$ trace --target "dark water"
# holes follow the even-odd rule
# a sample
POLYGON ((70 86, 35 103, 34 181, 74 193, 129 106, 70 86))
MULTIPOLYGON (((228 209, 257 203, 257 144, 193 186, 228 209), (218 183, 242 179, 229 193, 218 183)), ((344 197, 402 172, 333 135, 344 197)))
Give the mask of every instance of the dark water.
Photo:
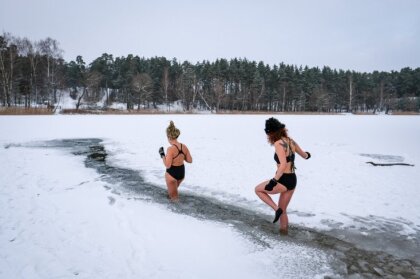
MULTIPOLYGON (((333 278, 349 277, 354 278, 420 278, 420 254, 419 237, 413 240, 408 240, 392 233, 400 223, 373 217, 364 220, 360 217, 352 217, 356 223, 367 222, 366 231, 369 236, 360 235, 360 228, 343 228, 331 221, 328 225, 332 228, 328 233, 299 226, 291 226, 288 236, 280 235, 277 230, 278 226, 271 223, 273 216, 265 215, 245 208, 222 202, 216 199, 183 192, 179 203, 172 203, 168 201, 166 189, 147 183, 138 171, 111 166, 107 161, 107 153, 100 139, 72 139, 70 140, 59 140, 34 144, 38 147, 51 147, 67 149, 75 155, 84 156, 86 167, 95 169, 101 176, 102 180, 107 182, 111 185, 120 185, 111 190, 118 195, 122 190, 134 198, 165 205, 170 210, 176 213, 192 216, 196 218, 224 223, 234 228, 245 237, 264 247, 270 247, 273 240, 283 242, 296 243, 321 250, 334 259, 331 264, 335 274, 333 278), (372 222, 377 222, 376 226, 372 226, 372 222)), ((111 197, 109 202, 112 204, 116 200, 111 197)))

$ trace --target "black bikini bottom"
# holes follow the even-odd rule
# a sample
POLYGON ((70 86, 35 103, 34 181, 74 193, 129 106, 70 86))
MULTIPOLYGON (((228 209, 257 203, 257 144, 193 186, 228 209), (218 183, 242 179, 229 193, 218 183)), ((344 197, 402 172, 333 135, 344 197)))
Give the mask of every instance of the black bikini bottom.
POLYGON ((283 185, 288 189, 286 190, 291 190, 295 189, 295 188, 297 184, 297 178, 295 173, 283 173, 278 182, 283 185))
POLYGON ((180 180, 184 179, 185 175, 185 169, 184 165, 180 165, 182 166, 172 166, 168 169, 165 171, 170 175, 175 179, 178 180, 180 180))

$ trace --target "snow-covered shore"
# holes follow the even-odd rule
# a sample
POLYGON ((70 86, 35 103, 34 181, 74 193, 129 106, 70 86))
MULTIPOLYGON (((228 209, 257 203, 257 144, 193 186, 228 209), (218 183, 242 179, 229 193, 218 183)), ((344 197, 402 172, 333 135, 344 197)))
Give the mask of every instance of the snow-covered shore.
MULTIPOLYGON (((107 162, 112 165, 138 171, 148 182, 164 189, 163 168, 156 152, 159 146, 166 145, 165 129, 170 119, 182 130, 180 140, 188 144, 195 162, 187 167, 187 176, 180 192, 215 198, 227 204, 237 204, 259 212, 270 214, 270 210, 256 198, 253 189, 257 183, 272 176, 275 170, 272 158, 272 148, 267 144, 263 130, 264 120, 269 116, 186 115, 137 116, 14 116, 0 117, 0 192, 0 278, 135 278, 160 278, 168 276, 179 278, 213 278, 217 277, 270 278, 278 277, 311 278, 333 273, 330 266, 332 259, 322 251, 307 246, 284 242, 274 243, 268 248, 260 247, 229 226, 169 212, 164 206, 118 194, 93 169, 85 168, 82 157, 78 157, 65 150, 41 148, 30 148, 31 143, 55 139, 101 138, 108 153, 107 162)), ((311 161, 297 160, 298 188, 290 206, 290 223, 316 229, 356 228, 363 235, 380 228, 387 234, 386 224, 392 232, 407 238, 417 237, 420 227, 420 215, 417 207, 420 153, 417 143, 420 133, 419 118, 414 116, 397 117, 381 116, 281 116, 280 120, 286 123, 292 136, 304 148, 312 153, 311 161), (375 167, 368 165, 365 161, 396 162, 409 162, 416 167, 375 167)))

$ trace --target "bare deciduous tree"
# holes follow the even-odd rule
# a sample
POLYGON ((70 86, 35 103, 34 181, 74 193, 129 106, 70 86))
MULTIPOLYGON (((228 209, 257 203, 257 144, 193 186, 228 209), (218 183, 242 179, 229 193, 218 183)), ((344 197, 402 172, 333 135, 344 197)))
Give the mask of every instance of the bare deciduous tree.
POLYGON ((168 66, 165 66, 163 70, 162 85, 164 93, 165 104, 167 107, 167 109, 169 109, 168 102, 168 96, 169 78, 169 70, 168 66))
POLYGON ((138 107, 137 109, 139 110, 141 104, 146 102, 149 101, 152 91, 152 80, 150 76, 146 73, 142 73, 140 74, 136 74, 133 78, 131 84, 132 89, 135 93, 137 95, 138 107))
POLYGON ((11 107, 11 98, 13 91, 13 81, 14 67, 17 54, 17 48, 15 42, 16 38, 10 35, 10 33, 4 33, 0 38, 0 63, 1 81, 3 86, 4 100, 4 106, 11 107))
POLYGON ((22 38, 17 38, 16 42, 17 42, 18 55, 28 58, 30 67, 29 86, 29 92, 25 92, 25 96, 28 96, 26 104, 30 108, 32 101, 32 95, 35 94, 35 103, 36 105, 38 96, 37 83, 37 68, 39 61, 40 54, 38 46, 39 47, 37 42, 33 43, 27 38, 26 37, 22 38))
POLYGON ((89 102, 95 102, 99 101, 100 86, 103 78, 103 75, 97 71, 92 71, 87 74, 86 81, 86 85, 88 92, 88 98, 89 102))
POLYGON ((216 112, 220 110, 220 105, 225 95, 224 89, 224 85, 223 80, 222 80, 219 78, 214 78, 212 81, 212 88, 214 99, 214 101, 213 102, 216 109, 216 112))
POLYGON ((56 79, 57 61, 62 58, 63 51, 59 47, 59 42, 54 39, 48 37, 47 39, 39 41, 40 50, 41 54, 45 56, 47 64, 47 89, 49 97, 48 100, 51 101, 51 96, 52 94, 54 104, 57 102, 57 94, 56 96, 57 88, 56 79))

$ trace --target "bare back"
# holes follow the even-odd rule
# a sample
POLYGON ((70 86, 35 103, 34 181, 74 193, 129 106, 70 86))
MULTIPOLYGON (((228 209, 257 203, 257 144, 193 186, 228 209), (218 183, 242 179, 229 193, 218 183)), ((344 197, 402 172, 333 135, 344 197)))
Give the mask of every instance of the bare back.
MULTIPOLYGON (((285 164, 284 173, 290 173, 294 172, 294 163, 296 148, 296 143, 290 138, 283 138, 278 141, 278 143, 281 148, 282 152, 275 152, 281 154, 276 154, 279 158, 283 156, 285 157, 285 164)), ((280 163, 276 165, 279 167, 280 163)))
POLYGON ((188 147, 184 144, 180 143, 176 143, 171 145, 168 149, 168 159, 172 161, 170 165, 175 166, 179 166, 183 165, 184 161, 190 163, 192 162, 192 158, 189 151, 188 147))

